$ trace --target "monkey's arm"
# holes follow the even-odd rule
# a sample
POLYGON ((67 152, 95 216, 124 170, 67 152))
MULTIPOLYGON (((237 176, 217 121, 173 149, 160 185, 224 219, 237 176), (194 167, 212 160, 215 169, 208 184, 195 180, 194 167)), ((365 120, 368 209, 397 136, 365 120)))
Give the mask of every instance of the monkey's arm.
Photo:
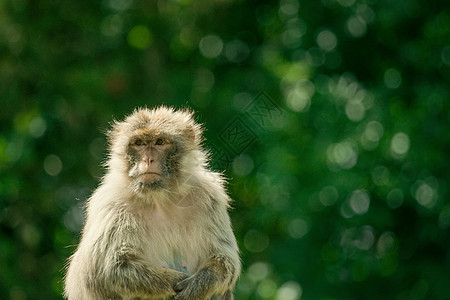
POLYGON ((199 299, 206 300, 213 296, 223 296, 219 299, 228 300, 233 299, 232 290, 234 288, 236 269, 234 265, 229 258, 219 254, 211 256, 198 272, 175 285, 174 290, 178 293, 174 299, 178 300, 199 299))
POLYGON ((116 256, 112 262, 108 262, 102 267, 91 269, 88 275, 87 286, 91 290, 97 295, 104 297, 115 297, 120 296, 125 297, 171 296, 175 295, 174 287, 176 283, 186 278, 186 274, 173 270, 152 266, 128 254, 121 254, 116 256))
POLYGON ((86 259, 92 260, 88 265, 86 285, 98 298, 135 297, 162 296, 171 296, 175 295, 173 287, 179 282, 188 276, 184 273, 169 269, 152 266, 141 259, 142 255, 142 243, 140 239, 143 234, 140 230, 140 225, 136 223, 132 216, 123 213, 119 215, 120 220, 109 222, 109 224, 115 224, 105 230, 103 234, 84 252, 87 253, 86 259))
POLYGON ((197 300, 209 299, 214 296, 218 296, 218 299, 229 300, 233 299, 232 293, 238 277, 241 271, 241 265, 239 256, 239 252, 236 240, 232 231, 231 225, 226 206, 217 202, 210 214, 208 230, 205 235, 209 236, 204 239, 211 241, 210 256, 200 266, 197 272, 188 278, 176 284, 174 289, 178 293, 174 299, 178 300, 199 299, 197 300))

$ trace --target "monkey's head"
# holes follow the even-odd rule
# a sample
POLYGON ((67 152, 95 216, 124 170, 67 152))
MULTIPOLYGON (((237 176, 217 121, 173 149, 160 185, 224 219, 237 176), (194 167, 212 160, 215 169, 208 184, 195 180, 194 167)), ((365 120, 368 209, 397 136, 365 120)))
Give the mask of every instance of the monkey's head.
POLYGON ((130 181, 130 185, 133 191, 140 193, 170 188, 171 184, 176 184, 181 180, 182 168, 187 163, 183 162, 195 151, 199 149, 202 137, 201 126, 193 120, 192 112, 185 110, 175 110, 168 107, 163 106, 153 109, 139 108, 120 122, 115 122, 109 134, 111 150, 109 164, 110 171, 118 171, 127 176, 130 181))

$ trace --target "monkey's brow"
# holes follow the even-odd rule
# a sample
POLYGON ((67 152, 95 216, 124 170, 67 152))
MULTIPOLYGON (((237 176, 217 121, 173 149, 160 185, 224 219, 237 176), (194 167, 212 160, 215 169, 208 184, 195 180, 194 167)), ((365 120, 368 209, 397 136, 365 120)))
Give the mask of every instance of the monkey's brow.
POLYGON ((146 135, 151 136, 160 135, 162 132, 160 130, 156 130, 152 128, 150 128, 146 126, 142 126, 135 128, 133 131, 134 134, 139 135, 146 135))
POLYGON ((131 143, 139 139, 141 139, 147 141, 154 141, 160 138, 168 142, 172 142, 173 140, 173 138, 172 137, 168 135, 163 133, 149 134, 144 134, 140 133, 142 134, 135 134, 131 136, 130 141, 131 143))

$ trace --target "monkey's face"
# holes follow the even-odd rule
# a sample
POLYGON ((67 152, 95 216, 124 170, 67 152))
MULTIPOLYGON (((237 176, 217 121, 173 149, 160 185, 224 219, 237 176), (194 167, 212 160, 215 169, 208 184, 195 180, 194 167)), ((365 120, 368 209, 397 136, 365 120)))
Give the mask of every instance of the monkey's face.
POLYGON ((184 165, 188 156, 200 147, 201 135, 201 126, 192 119, 192 113, 185 111, 176 111, 171 108, 162 106, 153 110, 145 109, 138 109, 123 121, 114 123, 112 129, 109 133, 110 145, 110 158, 108 166, 112 172, 124 172, 129 178, 132 191, 142 194, 156 190, 169 190, 177 185, 186 173, 184 165))
POLYGON ((135 189, 144 192, 147 190, 155 190, 167 187, 172 177, 176 176, 177 168, 176 160, 177 152, 176 143, 168 137, 160 135, 151 135, 139 134, 131 137, 127 150, 127 154, 129 166, 128 174, 135 189))

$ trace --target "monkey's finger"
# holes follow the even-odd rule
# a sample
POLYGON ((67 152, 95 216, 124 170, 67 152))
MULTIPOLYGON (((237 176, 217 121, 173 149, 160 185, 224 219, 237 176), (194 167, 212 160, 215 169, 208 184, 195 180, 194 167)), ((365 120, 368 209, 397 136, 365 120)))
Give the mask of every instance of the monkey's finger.
POLYGON ((183 291, 181 292, 176 295, 175 294, 174 300, 191 300, 198 299, 200 298, 193 297, 190 292, 183 291))
POLYGON ((179 282, 173 287, 174 291, 178 293, 185 289, 189 284, 190 282, 191 277, 187 278, 179 282))

